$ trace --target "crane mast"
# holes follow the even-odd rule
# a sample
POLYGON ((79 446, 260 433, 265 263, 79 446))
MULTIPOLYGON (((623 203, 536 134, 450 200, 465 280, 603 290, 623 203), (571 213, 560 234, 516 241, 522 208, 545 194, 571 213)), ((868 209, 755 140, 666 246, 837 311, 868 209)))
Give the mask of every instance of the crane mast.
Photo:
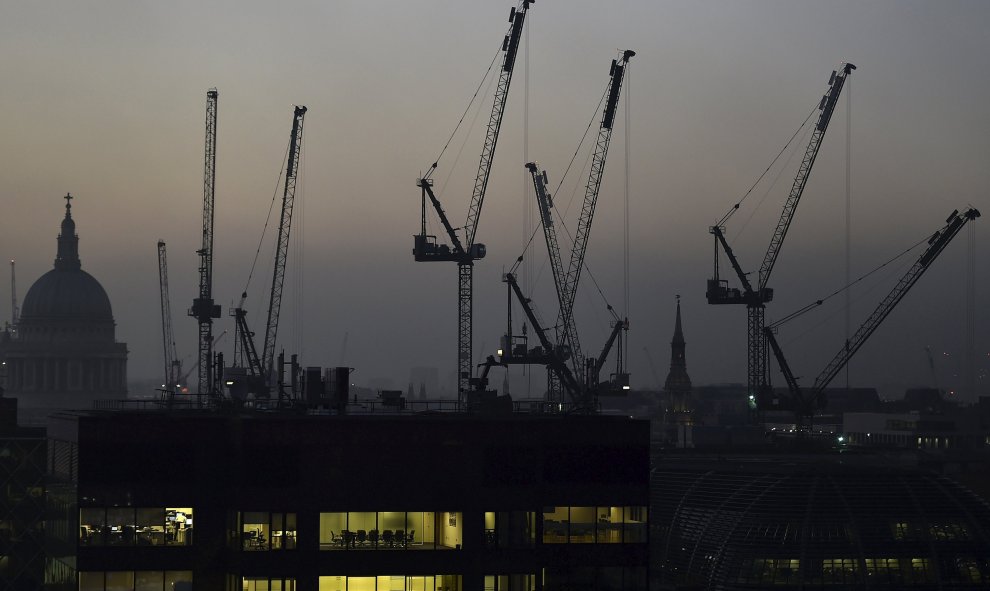
POLYGON ((274 357, 278 324, 288 251, 291 222, 298 171, 301 154, 304 117, 307 111, 306 106, 296 106, 294 110, 286 172, 272 283, 263 351, 261 361, 267 376, 271 379, 274 377, 274 357))
POLYGON ((189 314, 197 319, 199 328, 198 357, 199 378, 198 391, 199 396, 213 394, 213 347, 212 326, 213 318, 220 318, 220 306, 215 304, 212 295, 213 240, 214 232, 214 206, 218 93, 217 88, 207 90, 204 161, 204 191, 202 225, 202 245, 198 253, 200 257, 200 267, 199 295, 195 300, 189 314))
POLYGON ((15 330, 19 319, 19 311, 17 301, 16 286, 15 259, 10 259, 11 279, 11 325, 13 330, 15 330))
MULTIPOLYGON (((471 389, 473 334, 472 328, 473 312, 473 262, 485 256, 485 245, 475 242, 475 238, 493 161, 526 15, 530 6, 536 0, 521 0, 519 8, 511 8, 509 19, 511 27, 502 44, 503 60, 473 188, 471 200, 464 228, 465 232, 463 245, 457 238, 431 188, 432 180, 428 178, 419 179, 416 184, 421 187, 423 195, 422 215, 423 223, 421 233, 415 237, 413 254, 416 261, 456 261, 458 269, 458 401, 471 389), (439 215, 450 238, 453 248, 438 245, 426 235, 425 220, 427 196, 439 215)), ((435 162, 430 172, 437 167, 435 162)))
POLYGON ((558 324, 565 327, 564 336, 566 340, 565 344, 570 348, 574 367, 584 367, 584 360, 577 337, 572 316, 578 284, 582 270, 592 223, 603 175, 625 70, 629 60, 636 52, 626 49, 619 58, 611 62, 606 104, 603 110, 599 131, 591 163, 589 175, 567 271, 563 276, 563 286, 558 288, 559 302, 558 324))
POLYGON ((776 226, 759 272, 755 290, 741 268, 724 237, 724 230, 719 224, 709 229, 715 237, 715 277, 708 282, 707 297, 709 304, 745 304, 747 308, 747 387, 749 398, 753 400, 762 395, 767 386, 767 340, 765 328, 765 304, 773 299, 773 291, 767 284, 817 156, 846 78, 857 67, 850 63, 843 63, 838 70, 832 72, 828 83, 829 89, 822 98, 818 107, 820 113, 814 130, 776 226), (718 278, 718 251, 720 244, 728 257, 743 287, 743 291, 728 288, 727 282, 718 278))
POLYGON ((181 375, 180 367, 181 361, 177 358, 176 347, 172 327, 168 281, 166 250, 166 243, 160 239, 157 244, 158 252, 161 309, 165 371, 164 376, 164 388, 169 391, 178 387, 178 380, 181 375))

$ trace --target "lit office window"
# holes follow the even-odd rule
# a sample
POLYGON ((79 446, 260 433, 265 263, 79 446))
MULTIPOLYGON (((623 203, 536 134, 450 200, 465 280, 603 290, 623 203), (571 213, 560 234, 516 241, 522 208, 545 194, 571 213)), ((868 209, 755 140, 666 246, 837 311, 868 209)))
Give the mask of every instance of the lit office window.
POLYGON ((152 545, 157 546, 164 545, 165 541, 165 511, 163 507, 155 508, 136 508, 136 525, 137 545, 152 545))
POLYGON ((320 514, 320 547, 324 550, 377 550, 458 548, 461 543, 461 512, 417 512, 383 511, 379 512, 328 512, 320 514))
POLYGON ((82 507, 80 511, 79 542, 80 546, 146 546, 157 545, 184 546, 192 544, 193 512, 191 508, 186 508, 82 507))
POLYGON ((107 528, 105 538, 105 542, 109 545, 121 545, 130 546, 135 544, 135 509, 132 507, 112 507, 107 509, 107 528))
POLYGON ((608 506, 604 507, 565 507, 558 506, 543 508, 543 544, 582 543, 646 543, 648 526, 647 515, 647 508, 639 506, 629 507, 608 506))
POLYGON ((610 506, 610 507, 597 507, 597 522, 596 539, 597 543, 622 543, 623 511, 623 507, 610 506))
POLYGON ((571 507, 570 512, 569 533, 568 537, 569 543, 595 543, 596 516, 596 511, 595 507, 571 507))
POLYGON ((243 512, 241 516, 241 548, 246 551, 294 550, 296 546, 296 513, 243 512))
MULTIPOLYGON (((381 576, 346 577, 342 576, 320 576, 318 590, 323 591, 461 591, 461 580, 459 575, 413 576, 388 575, 381 576)), ((536 587, 518 587, 523 591, 527 591, 536 587)), ((504 591, 511 587, 503 587, 504 591)))
POLYGON ((548 544, 552 544, 567 543, 569 516, 569 507, 554 506, 543 509, 543 543, 548 544))
POLYGON ((193 538, 193 512, 192 508, 186 507, 174 508, 176 507, 166 507, 165 512, 166 517, 165 524, 165 539, 167 545, 178 546, 191 545, 193 538))
POLYGON ((92 572, 78 572, 79 591, 192 591, 192 571, 92 571, 92 572))
POLYGON ((296 587, 295 578, 242 577, 242 591, 295 591, 296 587))
POLYGON ((104 539, 104 533, 106 530, 106 509, 85 507, 80 509, 80 522, 79 543, 83 546, 101 546, 105 544, 104 539))

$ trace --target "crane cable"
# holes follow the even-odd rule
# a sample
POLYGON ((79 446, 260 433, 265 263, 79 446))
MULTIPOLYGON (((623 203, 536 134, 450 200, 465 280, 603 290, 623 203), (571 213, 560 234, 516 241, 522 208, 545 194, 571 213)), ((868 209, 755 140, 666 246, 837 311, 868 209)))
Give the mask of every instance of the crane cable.
MULTIPOLYGON (((586 129, 583 134, 553 194, 559 193, 564 181, 572 167, 586 139, 588 134, 596 119, 599 111, 608 93, 608 89, 606 89, 599 102, 586 129)), ((536 226, 530 235, 515 263, 510 269, 510 273, 515 273, 520 263, 524 260, 524 256, 532 244, 541 226, 536 226)), ((558 213, 557 217, 563 227, 565 233, 573 242, 573 238, 569 233, 564 223, 562 215, 558 213)), ((577 190, 575 186, 575 189, 571 196, 571 200, 565 209, 565 215, 573 203, 574 194, 577 190)), ((551 208, 556 212, 557 208, 551 208)))
POLYGON ((289 144, 287 144, 285 153, 282 164, 280 168, 278 177, 268 213, 252 264, 251 269, 243 290, 242 301, 246 295, 254 273, 260 254, 260 250, 263 244, 264 238, 266 234, 278 194, 278 189, 282 179, 282 171, 286 170, 286 165, 288 157, 289 148, 289 144))
POLYGON ((781 325, 786 323, 795 318, 802 315, 806 312, 821 305, 826 301, 839 294, 845 292, 855 285, 859 283, 885 267, 893 263, 930 239, 930 236, 924 238, 875 268, 825 297, 803 307, 785 316, 779 320, 768 325, 768 328, 775 329, 781 325))
MULTIPOLYGON (((571 169, 587 137, 608 94, 608 88, 606 88, 582 136, 580 141, 571 158, 560 180, 554 193, 559 192, 567 175, 571 169)), ((585 261, 583 267, 587 272, 608 310, 616 321, 620 319, 609 302, 602 289, 592 273, 589 265, 585 261)), ((565 234, 573 244, 574 238, 568 230, 563 218, 572 204, 577 187, 575 187, 564 213, 560 214, 557 207, 552 208, 565 234)), ((510 273, 515 273, 518 267, 524 259, 524 257, 540 228, 538 225, 533 231, 523 250, 510 269, 510 273)), ((542 272, 544 265, 537 274, 537 280, 542 272)), ((590 152, 585 164, 592 158, 590 152)))
POLYGON ((483 77, 454 129, 435 160, 429 168, 427 174, 423 176, 423 180, 429 179, 437 167, 439 162, 459 129, 485 83, 485 81, 489 79, 489 75, 496 62, 498 57, 502 50, 501 42, 497 51, 483 77))
POLYGON ((811 111, 803 122, 776 156, 763 172, 737 203, 733 205, 723 217, 717 222, 716 226, 723 226, 741 206, 741 205, 752 192, 774 165, 806 125, 817 109, 817 104, 811 111))

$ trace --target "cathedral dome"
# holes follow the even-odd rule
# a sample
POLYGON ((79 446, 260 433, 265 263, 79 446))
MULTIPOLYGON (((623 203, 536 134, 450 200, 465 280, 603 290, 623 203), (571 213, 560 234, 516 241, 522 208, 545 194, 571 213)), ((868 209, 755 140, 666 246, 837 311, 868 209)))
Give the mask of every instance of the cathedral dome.
POLYGON ((58 247, 53 269, 41 276, 29 289, 23 302, 19 322, 20 337, 30 340, 83 340, 95 338, 112 342, 114 337, 114 323, 110 301, 106 291, 94 277, 82 269, 78 251, 79 240, 71 214, 71 196, 67 195, 66 211, 57 240, 58 247))
POLYGON ((24 298, 21 310, 21 321, 60 320, 113 321, 110 299, 104 289, 94 277, 81 269, 54 269, 41 276, 31 287, 24 298))

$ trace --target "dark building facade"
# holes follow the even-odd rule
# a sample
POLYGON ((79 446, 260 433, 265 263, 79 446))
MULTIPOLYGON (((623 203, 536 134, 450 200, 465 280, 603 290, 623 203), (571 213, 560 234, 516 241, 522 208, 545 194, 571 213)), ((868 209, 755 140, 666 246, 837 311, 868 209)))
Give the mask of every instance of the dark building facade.
POLYGON ((28 591, 42 588, 46 563, 44 526, 46 511, 45 486, 47 443, 45 429, 21 427, 17 423, 17 400, 0 395, 0 591, 28 591))
POLYGON ((65 214, 57 240, 57 253, 53 269, 42 276, 29 289, 23 301, 20 317, 16 325, 0 335, 0 358, 6 363, 6 395, 19 398, 22 411, 33 409, 87 408, 95 398, 122 397, 126 396, 126 345, 115 340, 115 326, 109 297, 96 279, 81 268, 75 224, 71 214, 71 196, 67 194, 65 214))
POLYGON ((312 591, 638 590, 647 588, 649 423, 616 417, 509 415, 487 417, 450 413, 419 415, 319 416, 278 413, 225 414, 191 411, 90 412, 76 418, 78 523, 77 564, 80 591, 123 589, 200 589, 312 591))

